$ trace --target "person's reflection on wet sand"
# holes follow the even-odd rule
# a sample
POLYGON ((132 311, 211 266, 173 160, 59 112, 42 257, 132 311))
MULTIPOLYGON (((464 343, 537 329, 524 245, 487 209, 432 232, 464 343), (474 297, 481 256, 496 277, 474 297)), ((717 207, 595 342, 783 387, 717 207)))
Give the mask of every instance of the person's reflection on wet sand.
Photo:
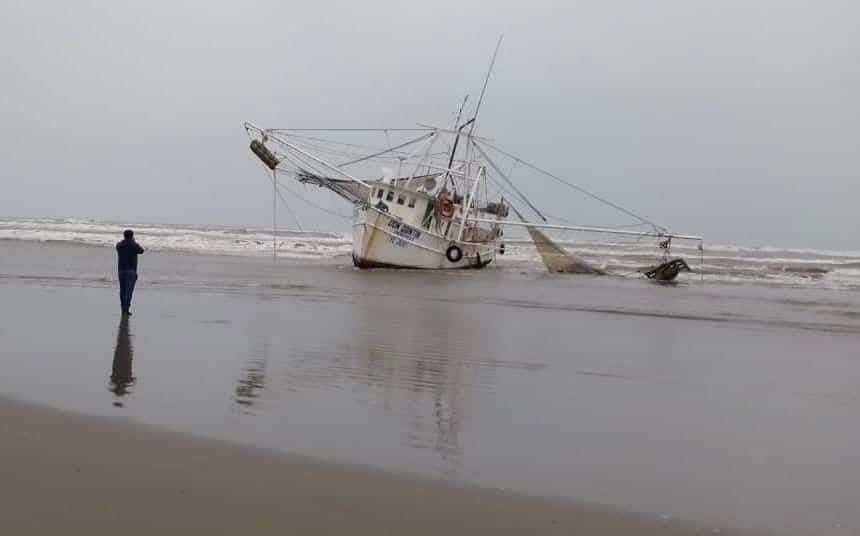
MULTIPOLYGON (((135 378, 132 371, 133 348, 131 342, 131 336, 129 328, 129 318, 123 315, 119 325, 112 365, 111 381, 109 390, 114 393, 117 397, 122 397, 130 394, 129 387, 135 383, 135 378)), ((117 406, 122 406, 121 402, 118 401, 113 404, 117 406)))

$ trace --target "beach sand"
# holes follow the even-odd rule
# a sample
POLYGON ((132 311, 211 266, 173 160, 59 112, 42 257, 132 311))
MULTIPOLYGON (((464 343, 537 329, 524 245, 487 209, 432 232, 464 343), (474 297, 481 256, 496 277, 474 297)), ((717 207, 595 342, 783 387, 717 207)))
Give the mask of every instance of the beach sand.
POLYGON ((796 289, 682 284, 671 288, 622 279, 548 275, 516 266, 453 273, 356 271, 346 258, 317 262, 193 255, 150 251, 141 259, 141 276, 130 322, 120 321, 111 248, 0 241, 0 398, 0 477, 0 530, 3 534, 204 532, 387 533, 687 534, 740 533, 843 535, 860 533, 860 430, 857 426, 860 334, 859 293, 796 289))
POLYGON ((76 535, 129 534, 344 534, 367 535, 392 534, 461 534, 474 536, 496 534, 592 534, 683 535, 703 532, 694 528, 567 502, 532 498, 466 486, 455 486, 434 480, 403 477, 391 473, 312 460, 170 433, 113 419, 83 417, 2 400, 0 404, 0 475, 0 531, 5 534, 62 534, 76 535))

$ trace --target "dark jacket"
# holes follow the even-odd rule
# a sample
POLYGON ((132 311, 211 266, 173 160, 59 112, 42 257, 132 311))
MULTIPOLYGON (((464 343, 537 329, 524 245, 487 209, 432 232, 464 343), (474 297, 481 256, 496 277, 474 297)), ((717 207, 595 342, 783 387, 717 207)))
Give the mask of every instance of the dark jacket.
POLYGON ((135 241, 125 239, 116 244, 118 259, 118 271, 137 271, 137 259, 138 255, 143 254, 145 250, 135 241))

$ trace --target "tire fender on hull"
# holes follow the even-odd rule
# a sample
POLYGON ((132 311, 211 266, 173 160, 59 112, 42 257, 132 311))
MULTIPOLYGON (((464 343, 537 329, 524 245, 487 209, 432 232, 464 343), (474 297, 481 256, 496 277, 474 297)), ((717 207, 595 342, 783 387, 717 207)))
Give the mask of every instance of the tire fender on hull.
POLYGON ((460 261, 463 257, 463 253, 461 248, 455 244, 451 244, 447 249, 445 253, 446 258, 452 263, 456 263, 460 261))

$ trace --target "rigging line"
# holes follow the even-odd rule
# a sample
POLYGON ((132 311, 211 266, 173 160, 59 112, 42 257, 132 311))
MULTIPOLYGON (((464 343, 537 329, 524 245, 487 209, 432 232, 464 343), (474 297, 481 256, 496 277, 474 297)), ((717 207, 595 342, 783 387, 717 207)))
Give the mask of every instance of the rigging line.
POLYGON ((513 194, 501 183, 497 181, 493 175, 488 174, 488 179, 497 187, 500 193, 506 194, 512 198, 517 197, 513 194))
POLYGON ((471 139, 472 144, 475 148, 498 174, 505 180, 508 184, 531 209, 546 223, 547 219, 528 199, 502 171, 495 163, 477 143, 474 139, 471 139))
MULTIPOLYGON (((280 198, 281 201, 295 222, 300 232, 305 233, 299 220, 279 190, 280 183, 277 180, 276 170, 272 170, 271 176, 268 172, 266 173, 273 185, 273 227, 272 233, 273 239, 273 258, 277 260, 277 220, 276 216, 277 204, 277 198, 280 198), (278 194, 276 199, 274 194, 278 194)), ((316 245, 312 244, 315 250, 318 249, 316 245)))
POLYGON ((349 151, 343 148, 336 148, 309 142, 303 140, 299 141, 293 140, 294 144, 305 149, 312 149, 320 153, 336 156, 353 158, 357 156, 363 156, 367 154, 366 151, 361 151, 355 150, 349 151))
POLYGON ((392 132, 410 132, 429 131, 434 129, 428 128, 380 128, 376 129, 372 128, 323 128, 319 129, 307 128, 280 128, 276 129, 267 129, 267 131, 278 133, 285 133, 298 131, 317 132, 383 132, 387 131, 392 132))
MULTIPOLYGON (((281 156, 282 161, 287 161, 295 168, 300 171, 305 171, 310 172, 312 169, 315 173, 317 171, 313 169, 313 165, 310 165, 305 162, 298 160, 297 155, 289 152, 277 153, 280 158, 281 156)), ((286 173, 295 173, 297 172, 290 171, 286 173)))
MULTIPOLYGON (((616 229, 620 230, 633 228, 645 226, 651 224, 643 223, 637 223, 639 224, 621 225, 595 225, 593 226, 608 229, 616 229)), ((582 224, 566 218, 544 212, 552 220, 557 220, 570 225, 576 226, 580 226, 584 224, 582 224)))
MULTIPOLYGON (((511 203, 516 196, 506 188, 502 183, 497 180, 493 176, 488 174, 487 177, 499 190, 501 192, 510 196, 509 203, 511 203)), ((557 217, 550 214, 545 214, 552 219, 557 219, 561 221, 572 225, 576 225, 576 223, 566 219, 557 217)), ((622 229, 629 226, 618 226, 614 227, 610 226, 602 226, 603 228, 612 229, 622 229)), ((637 237, 630 242, 635 242, 637 243, 642 241, 647 237, 637 237)), ((571 236, 574 231, 565 231, 565 233, 571 233, 565 236, 571 236)), ((649 225, 644 223, 633 225, 635 226, 649 225)), ((628 242, 621 242, 622 244, 626 244, 628 242)), ((513 207, 515 212, 517 208, 513 207)))
POLYGON ((517 161, 535 171, 551 178, 577 191, 626 214, 636 219, 645 224, 651 225, 655 230, 664 233, 669 230, 665 227, 657 224, 627 209, 591 192, 584 188, 574 184, 559 177, 528 162, 489 143, 481 141, 481 143, 489 148, 517 161))
MULTIPOLYGON (((277 180, 276 176, 273 172, 273 179, 275 187, 275 191, 277 192, 279 198, 295 221, 300 232, 305 234, 305 231, 297 217, 280 191, 281 187, 289 192, 291 191, 278 181, 277 180)), ((319 252, 319 246, 313 241, 308 241, 316 252, 319 252)))
MULTIPOLYGON (((288 203, 279 190, 278 187, 281 184, 276 180, 276 176, 273 172, 269 179, 272 181, 274 190, 278 197, 284 205, 290 215, 295 222, 300 232, 305 232, 301 224, 295 214, 292 210, 288 203)), ((273 235, 274 233, 274 218, 273 220, 273 235)), ((274 202, 273 205, 277 205, 274 202)))
MULTIPOLYGON (((516 195, 505 187, 502 183, 496 180, 491 174, 487 176, 494 185, 498 188, 500 192, 505 194, 514 199, 516 195)), ((561 217, 545 212, 543 213, 551 220, 557 220, 563 223, 566 223, 570 225, 580 225, 580 224, 569 219, 561 217)), ((611 225, 602 225, 596 226, 607 229, 622 229, 639 227, 650 224, 642 223, 637 224, 615 226, 611 225)), ((635 241, 641 241, 644 237, 638 237, 635 241)), ((574 231, 565 231, 569 233, 574 231)))
MULTIPOLYGON (((488 174, 487 176, 490 180, 500 192, 507 195, 509 202, 513 201, 517 196, 507 188, 500 181, 496 180, 494 176, 488 174)), ((646 225, 651 225, 646 223, 616 226, 608 225, 601 225, 597 227, 608 229, 620 229, 640 227, 646 225)), ((557 220, 570 225, 581 225, 571 220, 564 218, 545 212, 544 214, 549 217, 550 220, 557 220)), ((638 237, 633 241, 638 242, 642 241, 646 237, 638 237)))
POLYGON ((417 147, 409 154, 408 159, 416 157, 419 153, 423 153, 416 163, 414 168, 409 178, 410 182, 417 176, 419 169, 429 158, 431 149, 432 149, 442 136, 436 135, 430 137, 422 144, 417 147))
POLYGON ((432 132, 401 144, 367 156, 350 161, 338 164, 338 167, 343 167, 374 158, 390 152, 395 151, 433 136, 432 132))
POLYGON ((300 170, 308 170, 319 178, 320 182, 320 186, 328 188, 336 194, 339 195, 351 203, 355 203, 361 201, 361 197, 354 194, 347 189, 330 180, 326 177, 325 172, 321 172, 313 163, 307 164, 307 159, 298 153, 294 154, 285 156, 294 166, 300 170))
MULTIPOLYGON (((353 183, 356 183, 366 188, 370 188, 368 184, 362 180, 323 160, 285 140, 277 136, 272 136, 282 145, 291 149, 320 164, 326 168, 347 179, 353 183)), ((359 200, 358 196, 353 196, 352 201, 357 201, 359 200)), ((326 179, 322 177, 324 181, 331 182, 326 179)))
MULTIPOLYGON (((353 158, 358 156, 359 158, 339 165, 344 166, 364 161, 391 163, 398 162, 402 160, 408 160, 413 157, 414 153, 408 153, 391 148, 383 149, 379 153, 367 156, 366 153, 356 151, 350 152, 306 142, 307 141, 297 142, 295 144, 305 149, 312 149, 320 153, 335 156, 349 157, 353 158), (393 156, 381 156, 387 152, 391 152, 393 156)), ((409 142, 407 142, 400 147, 406 146, 412 143, 416 143, 426 138, 425 135, 409 142)), ((427 155, 431 157, 440 156, 447 153, 431 153, 427 155)), ((275 151, 276 155, 284 154, 279 151, 275 151)), ((303 140, 308 138, 302 138, 303 140)))
POLYGON ((276 170, 272 169, 273 196, 272 199, 272 234, 273 256, 273 260, 277 261, 277 196, 276 198, 277 190, 277 185, 276 170))
POLYGON ((333 145, 339 145, 361 149, 370 150, 378 150, 382 149, 378 146, 367 145, 354 143, 344 142, 322 138, 292 134, 286 134, 287 137, 294 139, 308 140, 332 144, 333 145))
POLYGON ((299 194, 295 191, 289 188, 285 185, 279 181, 279 187, 297 198, 312 207, 323 212, 337 217, 348 221, 352 218, 321 206, 313 202, 299 194))
POLYGON ((513 176, 513 173, 519 163, 518 161, 514 160, 508 173, 511 176, 513 176))
MULTIPOLYGON (((595 225, 593 226, 609 229, 624 229, 640 227, 645 226, 650 224, 642 222, 644 223, 629 224, 619 225, 595 225)), ((546 212, 543 213, 552 220, 557 220, 568 224, 577 226, 584 225, 569 219, 546 212)))

